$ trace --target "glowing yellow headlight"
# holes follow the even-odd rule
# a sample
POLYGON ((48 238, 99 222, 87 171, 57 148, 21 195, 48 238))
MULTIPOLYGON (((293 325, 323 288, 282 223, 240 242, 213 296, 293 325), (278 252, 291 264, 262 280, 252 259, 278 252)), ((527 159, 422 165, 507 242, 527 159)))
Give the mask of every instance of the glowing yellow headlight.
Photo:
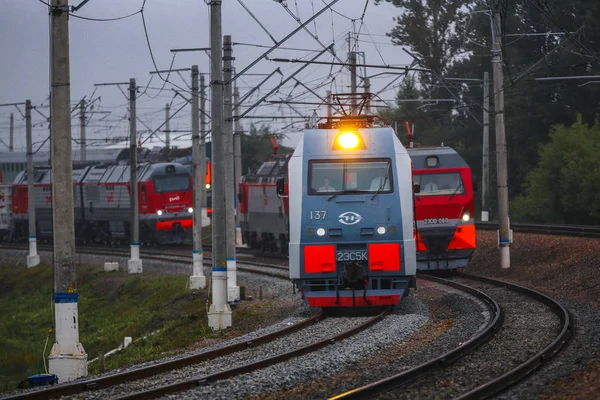
POLYGON ((359 139, 357 135, 355 133, 349 132, 342 132, 337 138, 338 143, 341 148, 346 149, 353 149, 357 147, 359 143, 359 139))
POLYGON ((332 150, 362 150, 366 149, 365 143, 363 138, 357 130, 351 129, 340 129, 339 133, 336 136, 333 143, 332 150))

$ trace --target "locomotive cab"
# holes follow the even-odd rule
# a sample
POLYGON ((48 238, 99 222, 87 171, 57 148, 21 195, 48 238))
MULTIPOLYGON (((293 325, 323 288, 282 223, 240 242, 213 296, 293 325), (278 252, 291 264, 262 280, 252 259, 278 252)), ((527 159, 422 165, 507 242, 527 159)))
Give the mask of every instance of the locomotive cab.
POLYGON ((392 305, 408 294, 409 288, 415 286, 414 276, 416 271, 415 246, 412 232, 413 222, 411 163, 406 150, 389 127, 374 128, 355 125, 306 130, 289 162, 289 194, 290 236, 289 253, 290 277, 311 307, 363 307, 392 305))
POLYGON ((413 178, 415 186, 419 186, 419 192, 415 191, 415 213, 416 223, 415 236, 417 240, 417 267, 421 270, 455 269, 466 266, 476 247, 474 217, 472 180, 470 168, 455 150, 447 147, 413 148, 408 150, 413 163, 413 178))

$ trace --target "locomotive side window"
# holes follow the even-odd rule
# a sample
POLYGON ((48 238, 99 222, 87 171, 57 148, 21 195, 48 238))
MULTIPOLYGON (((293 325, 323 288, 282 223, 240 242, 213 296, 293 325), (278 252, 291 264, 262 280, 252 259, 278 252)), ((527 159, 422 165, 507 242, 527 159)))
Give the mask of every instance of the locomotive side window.
POLYGON ((177 175, 160 176, 154 177, 154 187, 156 192, 168 192, 190 190, 190 178, 189 174, 175 174, 177 175))
POLYGON ((392 193, 393 187, 391 161, 388 159, 362 159, 358 160, 318 160, 309 161, 308 176, 309 184, 308 195, 318 195, 330 193, 335 193, 339 194, 348 193, 392 193))
POLYGON ((414 174, 414 183, 420 185, 420 192, 414 194, 417 196, 425 196, 448 195, 465 194, 465 188, 462 179, 459 173, 439 173, 435 174, 414 174))

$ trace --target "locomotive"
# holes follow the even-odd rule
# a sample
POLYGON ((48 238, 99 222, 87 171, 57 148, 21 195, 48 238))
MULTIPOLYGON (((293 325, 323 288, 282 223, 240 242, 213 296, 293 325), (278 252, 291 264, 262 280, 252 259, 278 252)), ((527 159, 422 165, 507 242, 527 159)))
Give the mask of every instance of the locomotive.
MULTIPOLYGON (((417 269, 422 270, 457 269, 467 265, 476 248, 476 236, 474 220, 474 197, 471 170, 462 157, 450 147, 419 147, 406 149, 413 163, 413 181, 417 188, 414 203, 416 223, 414 231, 417 251, 417 269)), ((244 244, 254 249, 287 256, 288 252, 287 244, 289 240, 289 214, 287 198, 280 199, 276 197, 275 186, 276 179, 286 177, 289 155, 279 155, 265 161, 256 172, 243 177, 239 189, 240 211, 240 224, 244 244)))
MULTIPOLYGON (((75 234, 77 239, 82 242, 106 242, 118 240, 129 240, 130 232, 130 170, 128 165, 114 165, 74 166, 72 175, 74 200, 75 234)), ((181 243, 191 241, 193 226, 193 198, 191 174, 187 168, 177 163, 139 164, 137 176, 140 235, 140 243, 181 243)), ((52 238, 52 186, 50 169, 46 167, 34 169, 34 193, 35 197, 37 238, 52 238)), ((28 237, 27 190, 27 172, 22 170, 16 177, 12 186, 12 207, 11 234, 13 241, 28 237)))
POLYGON ((424 270, 456 269, 467 265, 476 247, 476 238, 474 218, 473 184, 470 168, 461 156, 450 147, 421 147, 407 149, 412 160, 414 185, 418 188, 415 192, 415 236, 417 240, 417 269, 424 270))
POLYGON ((415 275, 416 271, 415 244, 413 233, 413 192, 410 157, 390 126, 375 127, 372 118, 330 118, 315 129, 305 129, 299 143, 288 162, 288 186, 283 177, 276 180, 277 194, 282 197, 288 196, 289 218, 289 258, 290 278, 311 307, 351 308, 393 305, 408 294, 410 288, 416 287, 415 275))
POLYGON ((277 179, 286 177, 288 170, 288 164, 291 154, 285 154, 279 155, 275 154, 272 158, 262 163, 256 172, 243 176, 239 185, 238 199, 239 205, 240 225, 243 243, 253 249, 276 254, 288 255, 289 227, 289 212, 287 198, 279 198, 276 191, 277 179))

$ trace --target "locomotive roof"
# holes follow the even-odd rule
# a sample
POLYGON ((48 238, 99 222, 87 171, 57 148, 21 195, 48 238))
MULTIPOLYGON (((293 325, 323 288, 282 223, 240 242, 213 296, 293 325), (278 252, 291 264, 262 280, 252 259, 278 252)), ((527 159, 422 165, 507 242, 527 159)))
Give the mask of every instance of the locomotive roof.
MULTIPOLYGON (((89 182, 112 183, 124 183, 129 182, 129 165, 97 165, 90 167, 74 167, 72 178, 73 182, 89 182)), ((190 174, 189 170, 183 165, 175 163, 159 163, 155 164, 140 164, 138 167, 138 181, 144 181, 149 180, 158 175, 179 174, 190 174)), ((50 168, 43 168, 34 170, 35 183, 42 184, 51 184, 50 168)), ((28 181, 26 171, 21 171, 14 180, 13 184, 24 184, 28 181)))
POLYGON ((318 156, 335 158, 346 157, 377 157, 394 154, 396 150, 394 143, 395 133, 391 127, 384 126, 384 127, 356 128, 351 129, 358 132, 364 142, 365 148, 347 149, 341 151, 333 149, 334 142, 343 129, 309 129, 304 131, 301 141, 303 148, 303 155, 308 156, 318 156))
POLYGON ((412 161, 414 169, 418 170, 422 169, 443 168, 470 168, 464 160, 454 149, 445 146, 443 147, 430 147, 408 148, 407 149, 412 161), (432 156, 437 157, 439 161, 437 167, 427 167, 426 162, 427 158, 432 156))
MULTIPOLYGON (((86 162, 104 162, 102 163, 116 162, 119 156, 124 150, 123 148, 107 148, 93 147, 87 147, 86 154, 86 162)), ((11 152, 7 151, 0 151, 0 159, 2 163, 23 163, 27 162, 26 155, 28 153, 21 151, 15 151, 11 152)), ((33 162, 38 165, 43 164, 49 164, 50 156, 50 151, 46 150, 40 150, 33 154, 33 162)), ((80 149, 74 149, 72 153, 72 159, 75 164, 81 159, 80 149)))

